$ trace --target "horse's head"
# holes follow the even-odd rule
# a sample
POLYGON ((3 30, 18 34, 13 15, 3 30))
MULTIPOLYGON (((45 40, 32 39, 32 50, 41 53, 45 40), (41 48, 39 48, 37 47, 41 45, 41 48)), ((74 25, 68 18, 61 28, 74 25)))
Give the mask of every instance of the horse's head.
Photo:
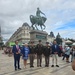
POLYGON ((44 22, 44 24, 47 19, 46 17, 42 17, 42 18, 44 22))

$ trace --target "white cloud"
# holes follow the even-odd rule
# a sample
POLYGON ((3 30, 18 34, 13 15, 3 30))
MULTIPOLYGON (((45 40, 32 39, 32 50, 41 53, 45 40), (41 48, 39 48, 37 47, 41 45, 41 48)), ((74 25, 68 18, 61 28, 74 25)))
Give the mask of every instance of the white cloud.
POLYGON ((36 8, 39 7, 40 7, 40 10, 46 14, 47 20, 45 24, 46 25, 46 29, 45 30, 49 33, 51 31, 53 31, 56 35, 59 31, 60 32, 62 37, 71 37, 71 36, 74 37, 73 35, 74 33, 70 35, 67 35, 67 33, 68 33, 73 29, 60 30, 56 30, 56 29, 61 27, 66 25, 64 24, 66 23, 74 19, 75 19, 75 0, 42 0, 44 1, 40 0, 0 0, 0 24, 2 27, 2 35, 4 38, 4 39, 8 38, 7 39, 15 32, 18 27, 22 26, 23 23, 26 22, 30 25, 31 25, 29 17, 31 14, 34 15, 35 15, 36 11, 36 8))

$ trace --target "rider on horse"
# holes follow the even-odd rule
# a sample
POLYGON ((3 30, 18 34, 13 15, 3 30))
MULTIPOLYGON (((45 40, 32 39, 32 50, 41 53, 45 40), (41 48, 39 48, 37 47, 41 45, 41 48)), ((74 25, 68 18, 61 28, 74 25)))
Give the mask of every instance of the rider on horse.
POLYGON ((42 11, 41 13, 41 10, 38 8, 37 7, 36 16, 32 15, 30 15, 30 20, 32 24, 32 26, 31 24, 32 29, 36 29, 39 30, 37 26, 40 26, 42 31, 43 30, 47 27, 44 25, 44 24, 47 19, 45 15, 42 11), (43 16, 39 15, 42 14, 45 16, 43 16), (34 28, 34 26, 35 26, 35 27, 34 28), (42 29, 42 27, 43 27, 43 28, 42 29))
POLYGON ((41 11, 38 7, 36 13, 36 17, 39 21, 41 18, 42 22, 43 22, 42 18, 40 14, 40 13, 44 15, 46 15, 42 12, 41 11))

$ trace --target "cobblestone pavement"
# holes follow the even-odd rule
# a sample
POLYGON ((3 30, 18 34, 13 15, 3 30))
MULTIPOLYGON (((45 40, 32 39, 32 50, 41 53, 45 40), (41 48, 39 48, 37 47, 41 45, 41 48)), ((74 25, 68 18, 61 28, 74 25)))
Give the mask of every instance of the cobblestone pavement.
MULTIPOLYGON (((61 57, 59 57, 59 66, 61 67, 57 68, 57 67, 52 68, 51 65, 52 62, 51 61, 52 58, 50 58, 50 63, 49 67, 44 67, 44 59, 43 57, 42 67, 37 67, 36 64, 36 60, 35 58, 34 64, 34 68, 30 68, 29 65, 29 64, 28 64, 26 69, 23 68, 23 61, 21 57, 21 66, 22 70, 15 71, 14 69, 13 62, 13 56, 11 57, 7 56, 9 55, 2 54, 3 52, 4 51, 0 50, 0 75, 75 75, 75 73, 72 69, 71 67, 71 63, 66 63, 64 60, 63 62, 61 57)), ((29 59, 28 62, 29 63, 29 59)))

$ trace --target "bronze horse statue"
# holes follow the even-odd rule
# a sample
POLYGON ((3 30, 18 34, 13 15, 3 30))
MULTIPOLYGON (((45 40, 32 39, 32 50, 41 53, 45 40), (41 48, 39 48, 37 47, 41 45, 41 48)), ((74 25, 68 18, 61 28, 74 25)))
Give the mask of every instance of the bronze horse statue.
POLYGON ((44 24, 47 19, 46 17, 42 17, 38 18, 36 16, 30 15, 30 20, 32 24, 31 26, 34 30, 36 28, 38 30, 37 26, 40 26, 42 31, 43 30, 47 27, 44 25, 44 24), (34 28, 34 26, 35 26, 35 27, 34 28))

